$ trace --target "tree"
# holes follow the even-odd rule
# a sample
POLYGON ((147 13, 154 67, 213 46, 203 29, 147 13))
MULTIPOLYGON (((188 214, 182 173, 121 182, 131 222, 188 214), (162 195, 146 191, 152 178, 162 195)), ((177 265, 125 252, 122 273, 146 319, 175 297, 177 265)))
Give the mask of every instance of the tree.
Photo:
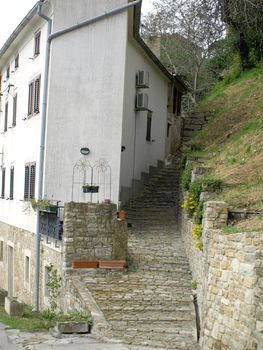
POLYGON ((202 95, 208 88, 211 83, 211 78, 206 68, 206 63, 210 56, 210 49, 213 44, 222 38, 224 27, 220 20, 219 11, 219 6, 216 6, 213 1, 201 0, 162 0, 154 3, 155 12, 144 18, 143 25, 144 25, 143 36, 154 36, 159 38, 160 44, 161 60, 173 74, 182 76, 188 88, 188 97, 192 104, 196 103, 198 97, 202 95))
POLYGON ((222 20, 228 25, 229 30, 235 34, 236 40, 236 49, 239 53, 243 69, 250 67, 261 60, 263 56, 263 0, 218 0, 218 2, 222 16, 222 20))

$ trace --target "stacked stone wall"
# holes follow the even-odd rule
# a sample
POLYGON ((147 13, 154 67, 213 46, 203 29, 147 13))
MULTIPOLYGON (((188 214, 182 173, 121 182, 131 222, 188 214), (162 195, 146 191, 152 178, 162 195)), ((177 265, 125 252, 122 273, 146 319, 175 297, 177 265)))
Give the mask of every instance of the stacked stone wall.
POLYGON ((128 234, 126 222, 116 220, 116 205, 112 204, 75 203, 74 202, 65 204, 64 217, 64 227, 63 238, 64 244, 63 248, 64 264, 64 268, 70 268, 73 260, 126 259, 127 255, 127 246, 128 234))
POLYGON ((227 215, 226 205, 221 202, 206 202, 203 224, 203 252, 195 248, 191 232, 192 224, 185 216, 182 221, 182 233, 193 276, 198 282, 197 294, 201 320, 201 334, 200 345, 203 350, 219 349, 224 350, 228 349, 235 350, 254 350, 263 349, 263 302, 262 298, 263 292, 263 232, 247 232, 231 234, 225 234, 221 227, 226 225, 227 215))

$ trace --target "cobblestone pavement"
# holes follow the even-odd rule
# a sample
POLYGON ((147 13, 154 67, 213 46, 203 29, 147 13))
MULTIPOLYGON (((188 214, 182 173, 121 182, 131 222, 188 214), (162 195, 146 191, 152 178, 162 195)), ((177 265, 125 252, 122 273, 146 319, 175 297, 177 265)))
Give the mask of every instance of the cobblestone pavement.
POLYGON ((157 347, 165 349, 182 350, 197 349, 195 342, 196 332, 194 308, 192 300, 191 281, 191 274, 182 239, 176 223, 175 208, 178 203, 178 167, 170 166, 163 169, 152 177, 141 196, 131 200, 125 209, 128 214, 127 220, 130 224, 128 245, 129 265, 128 271, 104 271, 99 269, 91 271, 73 271, 72 280, 83 301, 87 300, 90 294, 108 323, 107 327, 101 333, 109 339, 119 339, 124 343, 139 346, 157 347))
MULTIPOLYGON (((32 350, 93 350, 157 350, 155 348, 127 345, 115 342, 113 343, 107 342, 103 342, 91 335, 84 335, 80 336, 74 335, 63 336, 63 338, 54 338, 48 331, 38 332, 25 332, 17 330, 5 329, 4 325, 0 324, 0 350, 17 350, 21 349, 32 350)), ((162 349, 158 348, 158 350, 166 350, 162 349)))

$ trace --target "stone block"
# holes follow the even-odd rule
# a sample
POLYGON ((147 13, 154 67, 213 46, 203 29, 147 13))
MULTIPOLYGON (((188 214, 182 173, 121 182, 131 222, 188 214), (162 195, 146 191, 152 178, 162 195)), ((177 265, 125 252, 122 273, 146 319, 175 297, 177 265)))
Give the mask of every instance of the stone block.
POLYGON ((0 305, 4 306, 5 304, 5 297, 9 296, 8 295, 8 292, 3 289, 0 289, 0 305))
POLYGON ((24 312, 25 304, 21 303, 16 299, 18 298, 9 297, 5 297, 5 311, 6 311, 8 315, 13 316, 22 316, 24 312))
POLYGON ((55 331, 58 333, 62 334, 81 333, 90 333, 91 329, 91 327, 88 322, 82 321, 70 321, 66 322, 57 322, 55 327, 55 331))

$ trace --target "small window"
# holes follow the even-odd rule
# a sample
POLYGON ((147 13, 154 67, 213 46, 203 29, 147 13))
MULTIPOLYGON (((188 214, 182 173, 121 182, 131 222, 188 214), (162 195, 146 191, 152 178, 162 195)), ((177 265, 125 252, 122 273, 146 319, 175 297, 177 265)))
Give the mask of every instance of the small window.
POLYGON ((2 262, 4 259, 4 243, 1 239, 0 241, 0 261, 2 262))
POLYGON ((8 66, 6 72, 6 79, 9 79, 10 75, 10 66, 8 66))
POLYGON ((167 137, 171 136, 170 135, 170 132, 171 124, 169 121, 167 124, 167 137))
POLYGON ((13 98, 13 117, 12 126, 16 126, 17 109, 17 93, 13 98))
POLYGON ((151 134, 152 118, 152 112, 148 111, 147 115, 147 119, 146 134, 146 141, 151 141, 151 134))
POLYGON ((182 94, 175 86, 174 91, 174 98, 173 109, 173 113, 175 113, 178 117, 181 113, 181 108, 182 98, 182 94))
POLYGON ((13 200, 14 192, 14 169, 13 165, 10 169, 10 190, 9 199, 12 200, 13 200))
POLYGON ((6 132, 8 127, 8 102, 6 102, 5 107, 5 112, 4 127, 4 132, 6 132))
POLYGON ((15 58, 15 62, 14 67, 17 68, 19 67, 19 54, 17 54, 17 56, 15 58))
POLYGON ((36 56, 40 54, 40 41, 41 33, 40 31, 36 33, 34 39, 34 56, 36 56))
POLYGON ((34 114, 38 114, 40 111, 40 76, 39 76, 29 84, 28 103, 28 116, 33 116, 34 114))
POLYGON ((1 192, 1 198, 5 198, 5 168, 2 168, 2 177, 1 192))
POLYGON ((29 284, 30 276, 30 258, 27 256, 25 256, 25 281, 26 284, 29 284))
POLYGON ((36 167, 36 163, 29 163, 25 165, 25 171, 24 190, 24 200, 28 200, 34 198, 35 196, 35 185, 36 167))

